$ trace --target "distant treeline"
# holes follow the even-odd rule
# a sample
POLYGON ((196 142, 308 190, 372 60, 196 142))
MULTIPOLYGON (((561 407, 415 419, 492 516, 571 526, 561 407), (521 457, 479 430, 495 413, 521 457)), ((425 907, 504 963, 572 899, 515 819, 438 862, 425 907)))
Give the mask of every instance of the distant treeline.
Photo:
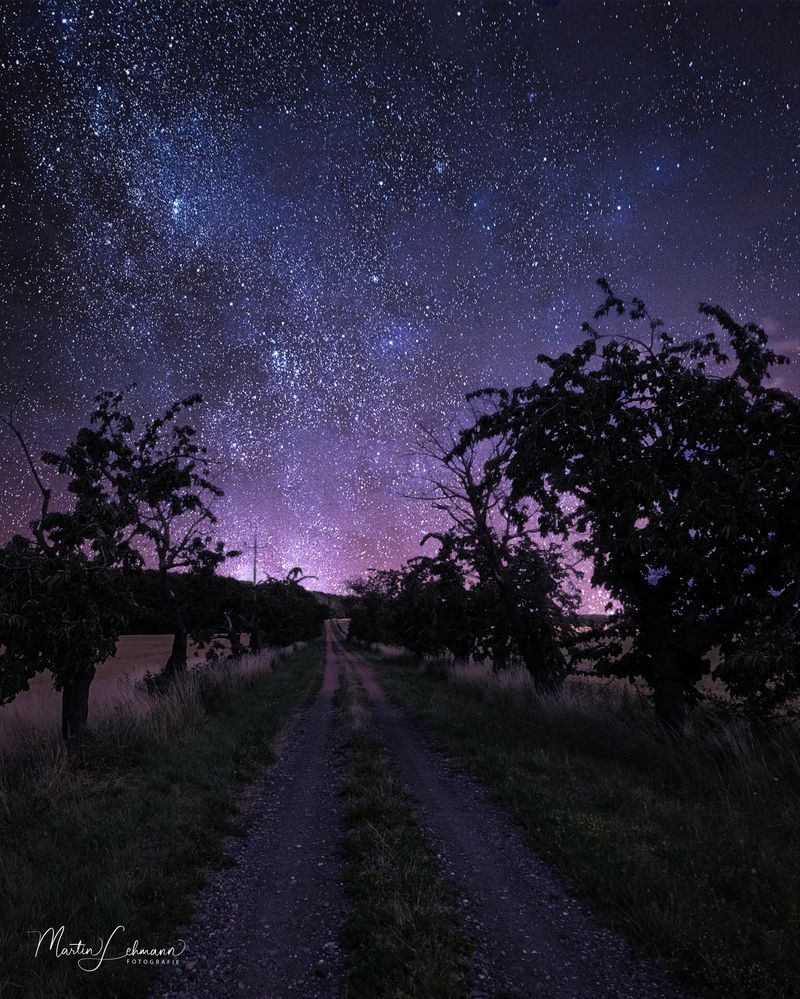
MULTIPOLYGON (((189 634, 208 635, 230 631, 251 635, 257 627, 262 645, 281 646, 318 637, 324 620, 328 617, 328 606, 310 591, 290 579, 269 579, 255 584, 224 575, 182 573, 171 576, 170 585, 180 606, 184 608, 185 623, 189 634)), ((125 581, 134 602, 126 626, 129 634, 170 634, 173 629, 173 608, 165 598, 161 580, 156 570, 138 570, 126 574, 125 581)))

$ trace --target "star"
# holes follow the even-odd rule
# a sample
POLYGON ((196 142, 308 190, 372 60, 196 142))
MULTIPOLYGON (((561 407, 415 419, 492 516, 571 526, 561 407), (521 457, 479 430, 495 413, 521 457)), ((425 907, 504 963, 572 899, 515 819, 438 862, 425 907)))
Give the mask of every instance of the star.
MULTIPOLYGON (((766 322, 781 351, 798 360, 798 194, 793 91, 785 67, 796 65, 800 30, 792 3, 673 6, 610 0, 606 5, 537 4, 529 18, 514 3, 453 8, 436 0, 399 0, 391 4, 289 0, 267 11, 252 2, 202 5, 191 18, 169 4, 158 18, 118 12, 102 2, 84 12, 36 5, 7 21, 3 73, 12 140, 0 202, 3 218, 1 401, 26 393, 22 407, 37 447, 59 449, 85 421, 97 390, 127 386, 136 413, 150 415, 192 391, 206 397, 196 429, 213 454, 220 486, 219 532, 233 546, 244 547, 256 527, 265 537, 263 573, 299 564, 332 591, 370 567, 395 567, 418 552, 421 536, 439 524, 438 512, 405 497, 420 470, 407 455, 416 423, 447 430, 466 417, 465 393, 483 386, 519 386, 541 373, 535 356, 572 347, 598 304, 594 279, 603 274, 621 294, 638 295, 669 324, 692 329, 699 300, 719 301, 739 318, 766 322)), ((0 532, 7 539, 33 516, 36 496, 16 451, 0 450, 0 532)), ((798 387, 797 367, 781 370, 781 384, 798 387)), ((247 579, 246 557, 230 570, 247 579)))

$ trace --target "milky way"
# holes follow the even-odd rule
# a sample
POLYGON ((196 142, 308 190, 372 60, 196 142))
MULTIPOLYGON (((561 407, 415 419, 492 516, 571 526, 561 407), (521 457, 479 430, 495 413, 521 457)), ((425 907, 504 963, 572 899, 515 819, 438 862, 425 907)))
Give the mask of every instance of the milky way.
MULTIPOLYGON (((225 540, 243 547, 259 529, 262 575, 300 565, 332 590, 365 568, 396 565, 417 550, 432 513, 403 496, 409 465, 407 448, 414 424, 451 425, 469 388, 530 381, 537 353, 571 347, 598 300, 594 280, 606 274, 617 290, 646 297, 652 311, 685 328, 694 322, 698 301, 720 302, 738 316, 764 323, 777 347, 798 361, 800 19, 797 4, 448 2, 92 3, 7 4, 3 30, 2 324, 0 400, 4 407, 24 388, 19 420, 39 448, 58 448, 77 429, 98 389, 129 386, 132 408, 144 415, 191 391, 204 393, 201 427, 226 494, 219 511, 225 540)), ((0 532, 4 540, 34 515, 36 498, 15 450, 1 442, 0 532)), ((783 384, 799 385, 791 367, 783 384)), ((233 571, 247 574, 247 555, 233 571)))

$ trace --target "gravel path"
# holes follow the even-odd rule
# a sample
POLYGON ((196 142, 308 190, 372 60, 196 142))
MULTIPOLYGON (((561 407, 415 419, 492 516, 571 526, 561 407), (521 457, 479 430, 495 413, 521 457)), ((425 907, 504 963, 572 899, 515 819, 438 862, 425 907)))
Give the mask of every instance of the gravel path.
POLYGON ((332 701, 340 677, 339 661, 327 651, 322 691, 288 737, 277 762, 267 769, 254 790, 253 811, 258 817, 245 839, 231 841, 229 853, 236 865, 217 873, 199 898, 194 924, 177 930, 174 936, 187 940, 187 951, 178 968, 171 969, 156 981, 150 996, 189 999, 215 999, 236 997, 330 999, 339 995, 344 978, 344 960, 338 946, 338 935, 346 908, 339 855, 341 778, 336 761, 332 701))
POLYGON ((458 887, 461 913, 475 947, 473 970, 478 986, 471 999, 685 999, 699 994, 672 984, 652 966, 633 958, 625 938, 597 924, 587 907, 571 896, 562 879, 530 851, 516 826, 487 800, 480 786, 427 746, 412 726, 386 698, 372 668, 361 657, 345 649, 333 623, 327 623, 324 682, 320 694, 287 737, 279 758, 255 786, 251 804, 257 819, 244 840, 231 840, 229 853, 235 865, 217 873, 198 898, 195 921, 174 934, 188 943, 179 967, 163 972, 150 991, 151 999, 229 999, 240 996, 267 999, 333 999, 342 993, 347 970, 337 939, 348 906, 341 880, 341 775, 337 762, 332 699, 343 671, 358 676, 371 700, 383 739, 417 807, 418 820, 436 848, 444 874, 458 887))
POLYGON ((573 898, 557 874, 529 850, 516 826, 488 801, 479 786, 430 749, 400 712, 386 699, 372 668, 359 656, 345 650, 333 626, 328 626, 328 647, 334 659, 357 674, 371 700, 383 738, 402 777, 417 804, 418 819, 435 845, 445 873, 459 888, 463 917, 476 946, 474 968, 479 987, 472 997, 544 997, 554 999, 664 999, 697 995, 670 983, 650 965, 633 958, 625 938, 599 925, 585 905, 573 898))

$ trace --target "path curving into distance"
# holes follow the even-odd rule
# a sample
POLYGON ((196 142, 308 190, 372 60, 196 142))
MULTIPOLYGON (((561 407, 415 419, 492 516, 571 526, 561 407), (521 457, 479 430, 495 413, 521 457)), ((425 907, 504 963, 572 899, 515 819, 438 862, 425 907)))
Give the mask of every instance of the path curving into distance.
POLYGON ((675 999, 691 994, 666 981, 652 966, 633 958, 627 941, 620 935, 598 924, 587 907, 571 896, 557 873, 533 854, 513 822, 490 803, 477 783, 455 770, 441 755, 430 749, 403 715, 386 698, 373 669, 362 657, 345 648, 334 624, 327 623, 329 658, 360 679, 372 705, 382 738, 416 806, 417 819, 437 850, 444 875, 458 886, 464 920, 475 947, 474 969, 478 979, 475 997, 550 999, 675 999))

